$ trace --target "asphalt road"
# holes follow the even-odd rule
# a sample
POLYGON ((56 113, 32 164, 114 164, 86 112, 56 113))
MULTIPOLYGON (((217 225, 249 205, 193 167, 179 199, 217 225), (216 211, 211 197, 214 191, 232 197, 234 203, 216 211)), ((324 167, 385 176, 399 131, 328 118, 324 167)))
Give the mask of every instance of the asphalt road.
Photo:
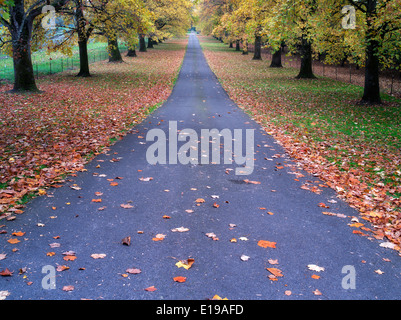
MULTIPOLYGON (((369 227, 352 208, 338 198, 333 190, 318 185, 323 183, 297 167, 277 142, 230 100, 207 64, 195 33, 191 34, 182 68, 175 87, 168 101, 125 137, 86 166, 86 171, 69 178, 62 188, 48 190, 48 195, 34 199, 28 204, 25 212, 14 221, 0 221, 7 233, 0 235, 0 254, 6 254, 6 258, 0 261, 0 271, 7 269, 13 272, 12 276, 0 276, 0 291, 8 291, 7 299, 162 299, 205 300, 217 295, 223 298, 254 300, 289 299, 401 299, 401 259, 395 251, 379 246, 382 241, 352 233, 356 228, 349 226, 353 216, 369 227), (190 136, 201 141, 203 129, 218 129, 220 134, 240 129, 245 141, 245 129, 254 129, 254 155, 253 172, 249 175, 237 175, 235 169, 245 170, 239 163, 238 151, 232 162, 216 164, 202 156, 201 143, 189 148, 199 163, 174 164, 174 151, 164 164, 151 164, 146 154, 154 143, 145 139, 151 129, 157 129, 169 138, 166 148, 173 146, 176 135, 169 135, 169 125, 185 131, 180 137, 190 136), (323 191, 319 194, 299 188, 308 181, 323 191), (195 259, 190 269, 178 268, 175 263, 189 259, 195 259), (321 214, 323 210, 343 214, 346 218, 321 214), (63 260, 67 251, 74 251, 72 261, 63 260), (280 274, 274 278, 268 268, 280 269, 280 274), (15 237, 21 241, 13 245, 6 241, 15 237), (186 282, 175 282, 173 277, 186 277, 186 282), (130 236, 130 245, 123 244, 121 239, 130 236), (129 273, 126 269, 141 269, 139 274, 129 273), (93 259, 92 254, 106 254, 103 258, 93 259), (261 240, 269 241, 266 248, 259 246, 261 240), (183 232, 170 230, 180 227, 190 229, 183 232), (166 235, 163 240, 154 241, 158 234, 166 235), (62 272, 55 269, 59 266, 70 267, 62 272), (11 236, 18 231, 26 232, 23 236, 11 236), (205 234, 215 233, 215 240, 205 234), (319 202, 331 208, 318 207, 319 202), (143 290, 155 286, 155 291, 143 290), (311 271, 307 265, 316 265, 311 271)), ((209 145, 229 149, 228 140, 209 145)), ((159 160, 164 155, 160 139, 159 160)), ((178 149, 186 142, 178 140, 178 149)))

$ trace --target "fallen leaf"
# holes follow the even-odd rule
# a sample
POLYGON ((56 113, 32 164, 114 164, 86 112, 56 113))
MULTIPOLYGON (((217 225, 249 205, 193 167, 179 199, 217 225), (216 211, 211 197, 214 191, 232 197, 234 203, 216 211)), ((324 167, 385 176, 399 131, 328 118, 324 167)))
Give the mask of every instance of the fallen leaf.
POLYGON ((20 242, 21 241, 16 238, 12 238, 6 241, 9 242, 11 244, 15 244, 20 242))
POLYGON ((67 292, 72 291, 76 288, 72 285, 66 285, 68 286, 63 286, 62 290, 67 292))
POLYGON ((143 290, 151 292, 158 290, 153 286, 146 288, 143 290))
POLYGON ((285 295, 289 296, 293 293, 289 290, 286 290, 285 293, 285 295))
POLYGON ((8 276, 12 276, 13 272, 11 271, 7 268, 5 270, 1 271, 0 272, 0 276, 4 276, 4 277, 8 276))
POLYGON ((269 264, 275 265, 278 264, 278 259, 268 259, 269 264))
POLYGON ((132 208, 135 207, 130 204, 122 204, 119 206, 125 209, 126 209, 132 208))
POLYGON ((48 252, 47 251, 46 256, 53 256, 57 253, 53 252, 48 252))
POLYGON ((257 244, 258 244, 258 246, 265 248, 269 247, 272 248, 276 248, 276 242, 274 242, 263 240, 259 240, 257 244))
POLYGON ((99 254, 98 254, 94 253, 96 254, 91 254, 91 257, 94 259, 102 259, 106 257, 106 254, 103 253, 99 254))
POLYGON ((246 182, 244 183, 257 184, 261 184, 261 182, 257 181, 253 181, 246 179, 242 181, 246 182))
POLYGON ((205 199, 201 198, 199 198, 194 201, 197 203, 204 203, 205 201, 205 199))
POLYGON ((182 226, 182 227, 171 229, 172 232, 185 232, 189 231, 189 229, 182 226))
POLYGON ((63 271, 70 269, 70 267, 63 265, 58 265, 56 269, 56 270, 60 272, 63 271))
POLYGON ((185 282, 187 278, 182 276, 176 276, 178 277, 174 277, 173 279, 175 282, 179 282, 181 283, 185 282))
POLYGON ((314 295, 322 295, 322 293, 317 289, 316 288, 314 292, 313 290, 314 295))
POLYGON ((77 257, 74 255, 67 255, 62 258, 66 261, 72 261, 76 260, 77 257))
POLYGON ((212 299, 210 300, 229 300, 226 298, 222 298, 219 296, 218 295, 214 295, 212 299))
POLYGON ((272 274, 273 274, 274 277, 283 277, 282 271, 280 269, 276 268, 265 268, 272 274))
POLYGON ((24 232, 18 231, 20 232, 13 232, 12 235, 15 236, 21 236, 25 235, 25 232, 24 232))
POLYGON ((129 246, 131 243, 131 237, 129 236, 126 237, 122 239, 122 244, 129 246))
POLYGON ((98 198, 100 199, 92 199, 92 203, 93 202, 97 203, 102 202, 102 199, 98 198))
POLYGON ((325 267, 320 267, 314 264, 310 264, 307 266, 309 270, 315 271, 318 272, 326 270, 323 268, 325 267))
POLYGON ((112 182, 111 181, 110 186, 116 186, 119 184, 116 182, 112 182))
POLYGON ((184 268, 187 270, 192 267, 192 266, 195 261, 193 258, 189 258, 186 260, 181 260, 176 263, 176 266, 179 268, 183 267, 184 268))
POLYGON ((243 261, 248 261, 250 257, 246 255, 242 254, 244 255, 241 255, 240 259, 243 261))
POLYGON ((167 236, 163 234, 155 234, 157 235, 153 238, 151 239, 154 241, 161 241, 167 236))
POLYGON ((311 277, 311 278, 316 279, 320 279, 320 276, 313 274, 311 277))
POLYGON ((140 178, 139 179, 139 180, 144 182, 148 182, 154 179, 152 177, 148 177, 144 178, 142 177, 140 178))
POLYGON ((141 270, 137 268, 130 268, 125 271, 128 273, 133 274, 137 274, 141 273, 141 270))
POLYGON ((219 239, 213 232, 209 233, 206 233, 205 235, 210 238, 211 238, 216 241, 216 240, 220 240, 219 239))

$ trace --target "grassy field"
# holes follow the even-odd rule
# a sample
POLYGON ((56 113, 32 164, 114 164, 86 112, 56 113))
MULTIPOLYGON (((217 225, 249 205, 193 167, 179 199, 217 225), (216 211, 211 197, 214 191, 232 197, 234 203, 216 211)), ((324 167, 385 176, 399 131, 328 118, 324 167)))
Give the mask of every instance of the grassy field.
POLYGON ((264 126, 266 131, 274 136, 286 148, 290 155, 306 169, 322 179, 342 197, 361 212, 364 218, 379 226, 377 233, 399 243, 401 238, 401 100, 383 94, 384 105, 374 106, 362 105, 358 103, 362 95, 363 87, 322 77, 312 80, 295 80, 298 70, 291 68, 269 68, 269 61, 252 61, 252 55, 246 56, 211 38, 203 37, 201 42, 206 58, 232 99, 264 126))
MULTIPOLYGON (((74 47, 71 56, 65 55, 61 53, 55 52, 49 54, 44 51, 32 53, 32 59, 35 76, 37 77, 44 75, 52 74, 79 67, 79 56, 78 47, 74 47)), ((107 47, 107 43, 99 42, 93 42, 88 44, 88 48, 89 62, 91 63, 107 59, 108 58, 107 47)), ((9 56, 0 55, 0 79, 4 79, 12 82, 14 79, 13 60, 9 56)), ((120 50, 123 51, 127 49, 124 44, 120 44, 120 50)))

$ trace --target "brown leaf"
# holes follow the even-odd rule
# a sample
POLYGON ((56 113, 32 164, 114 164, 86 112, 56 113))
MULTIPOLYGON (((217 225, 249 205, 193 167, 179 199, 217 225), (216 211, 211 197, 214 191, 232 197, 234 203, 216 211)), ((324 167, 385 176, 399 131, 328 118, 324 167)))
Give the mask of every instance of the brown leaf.
POLYGON ((131 237, 129 236, 126 237, 122 239, 122 244, 129 246, 131 243, 131 237))
POLYGON ((12 276, 13 272, 11 271, 7 268, 5 269, 6 270, 0 271, 0 276, 12 276))
POLYGON ((125 271, 128 273, 133 274, 137 274, 141 273, 141 270, 137 268, 130 268, 125 271))

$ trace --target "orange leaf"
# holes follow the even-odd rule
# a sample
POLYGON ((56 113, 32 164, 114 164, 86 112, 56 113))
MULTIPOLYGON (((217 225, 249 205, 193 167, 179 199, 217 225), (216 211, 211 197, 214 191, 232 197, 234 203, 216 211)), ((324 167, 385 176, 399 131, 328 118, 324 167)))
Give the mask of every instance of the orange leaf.
POLYGON ((283 277, 282 271, 280 269, 276 268, 265 268, 276 277, 283 277))
POLYGON ((92 202, 102 202, 102 199, 92 199, 92 202))
POLYGON ((13 232, 12 235, 15 236, 21 236, 25 235, 25 232, 24 232, 18 231, 20 232, 13 232))
POLYGON ((6 241, 12 244, 15 244, 20 242, 21 241, 15 238, 13 238, 8 240, 6 241))
POLYGON ((71 255, 67 255, 62 258, 66 261, 73 261, 78 257, 71 255))
POLYGON ((272 248, 276 248, 276 242, 274 242, 263 240, 259 240, 257 244, 258 244, 258 246, 265 248, 269 247, 272 248))
POLYGON ((111 181, 110 186, 116 186, 119 184, 116 182, 112 182, 111 181))
POLYGON ((150 287, 144 289, 145 291, 149 291, 152 292, 157 290, 154 286, 150 286, 150 287))
POLYGON ((182 276, 176 276, 178 277, 174 277, 173 280, 177 282, 181 282, 179 283, 185 282, 187 278, 182 276))
POLYGON ((311 277, 311 278, 316 279, 320 279, 320 276, 313 274, 311 277))

